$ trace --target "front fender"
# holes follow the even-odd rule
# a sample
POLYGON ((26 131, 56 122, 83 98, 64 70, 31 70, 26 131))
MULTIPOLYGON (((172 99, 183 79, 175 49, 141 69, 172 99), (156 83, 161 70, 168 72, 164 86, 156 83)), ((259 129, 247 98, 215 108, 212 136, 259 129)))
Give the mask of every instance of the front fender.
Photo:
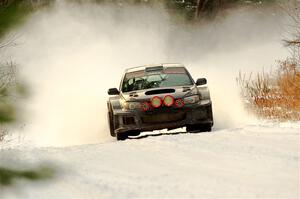
POLYGON ((113 97, 109 98, 108 104, 108 108, 110 107, 111 109, 113 114, 115 114, 115 112, 117 112, 121 110, 122 110, 122 108, 120 102, 120 98, 118 95, 117 97, 113 97))
POLYGON ((208 87, 206 86, 201 86, 197 87, 201 97, 201 100, 210 100, 210 92, 208 87))

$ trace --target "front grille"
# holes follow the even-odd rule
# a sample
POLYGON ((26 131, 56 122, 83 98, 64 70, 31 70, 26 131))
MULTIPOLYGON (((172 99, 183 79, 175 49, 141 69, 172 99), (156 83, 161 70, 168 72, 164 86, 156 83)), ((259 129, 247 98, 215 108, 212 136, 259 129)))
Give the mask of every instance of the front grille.
POLYGON ((185 119, 186 115, 184 112, 179 112, 177 113, 165 113, 149 115, 142 116, 142 118, 141 118, 143 123, 158 123, 175 122, 180 121, 185 119))

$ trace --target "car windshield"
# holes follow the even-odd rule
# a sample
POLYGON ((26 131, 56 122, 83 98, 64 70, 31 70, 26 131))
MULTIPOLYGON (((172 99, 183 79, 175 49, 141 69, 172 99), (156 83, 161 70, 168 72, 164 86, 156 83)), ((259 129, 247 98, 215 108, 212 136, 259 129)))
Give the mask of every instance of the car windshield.
POLYGON ((146 72, 143 70, 134 72, 126 73, 126 74, 123 81, 122 87, 122 91, 125 92, 129 92, 137 90, 166 87, 181 86, 192 85, 193 83, 190 77, 186 72, 184 68, 166 68, 168 69, 156 71, 146 72))

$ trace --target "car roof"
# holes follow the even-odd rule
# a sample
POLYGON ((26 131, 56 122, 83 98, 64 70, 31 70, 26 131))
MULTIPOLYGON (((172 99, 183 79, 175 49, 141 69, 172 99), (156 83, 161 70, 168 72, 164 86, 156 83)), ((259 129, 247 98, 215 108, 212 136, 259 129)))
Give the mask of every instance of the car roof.
POLYGON ((172 67, 184 67, 184 65, 179 63, 162 63, 160 64, 153 64, 145 65, 129 68, 125 70, 125 73, 138 71, 143 70, 145 70, 147 68, 162 67, 161 66, 165 68, 172 67))

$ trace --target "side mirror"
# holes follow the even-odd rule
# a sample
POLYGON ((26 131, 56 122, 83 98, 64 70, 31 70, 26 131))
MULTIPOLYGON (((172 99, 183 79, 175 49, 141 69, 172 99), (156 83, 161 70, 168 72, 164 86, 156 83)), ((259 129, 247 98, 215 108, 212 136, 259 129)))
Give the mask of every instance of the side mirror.
POLYGON ((120 93, 118 89, 116 88, 110 88, 108 91, 108 95, 118 95, 120 93))
POLYGON ((205 78, 199 78, 198 80, 197 78, 196 85, 198 86, 207 84, 207 79, 205 78))

